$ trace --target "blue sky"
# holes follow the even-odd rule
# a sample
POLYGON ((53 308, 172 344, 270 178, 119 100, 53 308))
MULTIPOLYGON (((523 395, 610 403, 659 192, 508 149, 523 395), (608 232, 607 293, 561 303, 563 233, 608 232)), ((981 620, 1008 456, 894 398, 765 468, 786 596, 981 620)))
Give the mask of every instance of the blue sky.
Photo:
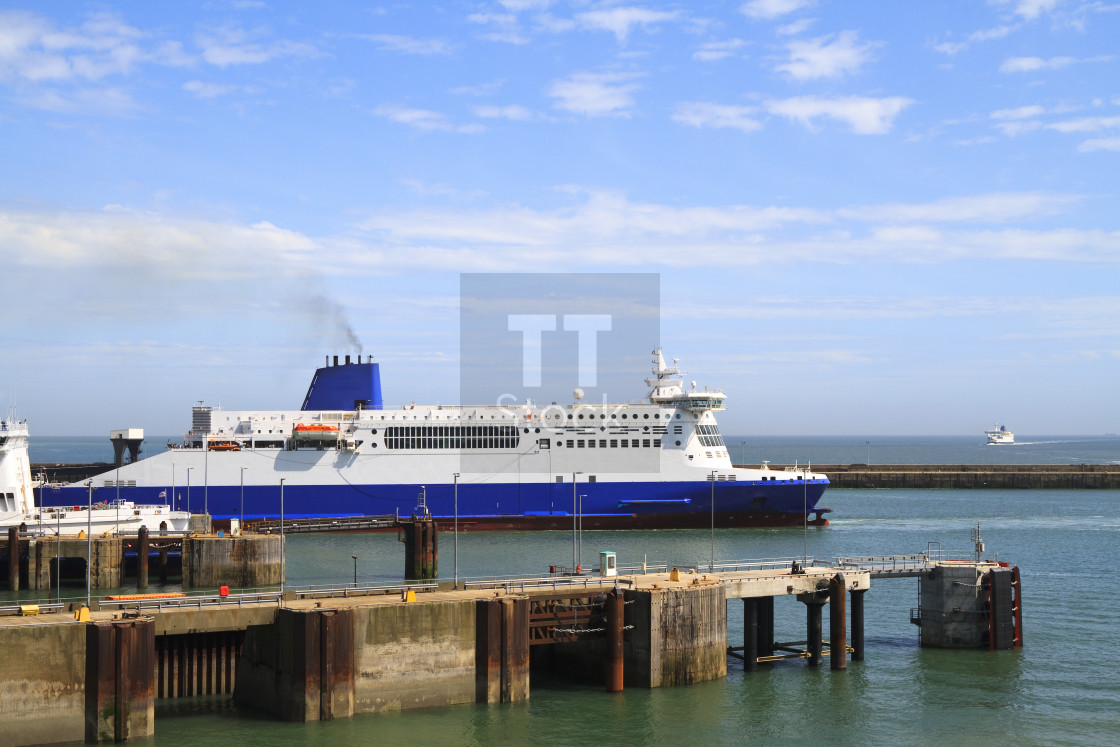
POLYGON ((214 1, 198 3, 0 3, 0 403, 13 403, 38 435, 99 435, 127 426, 163 434, 184 432, 195 400, 236 408, 298 408, 314 367, 329 353, 364 352, 382 362, 386 403, 457 402, 459 275, 464 272, 655 272, 661 275, 661 342, 694 379, 729 393, 722 430, 736 434, 977 434, 997 420, 1026 435, 1120 432, 1120 209, 1120 3, 1101 0, 840 3, 805 0, 674 3, 552 1, 333 3, 214 1))

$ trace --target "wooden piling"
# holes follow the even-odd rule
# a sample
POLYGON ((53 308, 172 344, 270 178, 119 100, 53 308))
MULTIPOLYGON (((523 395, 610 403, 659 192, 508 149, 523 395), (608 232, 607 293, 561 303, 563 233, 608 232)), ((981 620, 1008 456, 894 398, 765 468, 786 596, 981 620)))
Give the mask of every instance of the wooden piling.
POLYGON ((846 585, 843 573, 838 573, 830 581, 830 669, 835 671, 847 669, 846 600, 846 585))

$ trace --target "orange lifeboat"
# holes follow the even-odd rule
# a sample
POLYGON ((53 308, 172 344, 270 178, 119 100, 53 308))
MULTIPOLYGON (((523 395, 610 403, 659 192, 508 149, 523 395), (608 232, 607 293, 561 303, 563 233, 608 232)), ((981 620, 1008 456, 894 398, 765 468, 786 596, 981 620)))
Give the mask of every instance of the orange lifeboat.
POLYGON ((214 451, 240 451, 242 447, 239 443, 232 441, 215 441, 210 443, 209 450, 214 451))
POLYGON ((294 428, 295 432, 305 433, 326 432, 333 433, 337 433, 339 429, 335 426, 323 424, 297 424, 294 428))

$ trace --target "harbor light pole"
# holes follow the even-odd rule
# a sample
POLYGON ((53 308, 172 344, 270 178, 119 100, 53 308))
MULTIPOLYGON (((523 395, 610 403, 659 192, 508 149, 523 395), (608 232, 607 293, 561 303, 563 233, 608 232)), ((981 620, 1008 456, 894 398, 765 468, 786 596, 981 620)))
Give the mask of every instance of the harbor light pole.
POLYGON ((454 569, 454 589, 458 589, 458 571, 457 558, 458 552, 457 529, 457 522, 458 512, 457 508, 458 490, 458 480, 461 474, 457 472, 453 474, 454 481, 453 486, 454 524, 454 530, 453 534, 454 540, 454 559, 453 563, 454 569))
POLYGON ((87 595, 86 604, 87 610, 90 606, 91 601, 92 543, 92 479, 87 483, 88 491, 87 528, 87 595))
POLYGON ((179 510, 179 504, 176 498, 175 462, 172 462, 172 486, 170 507, 174 510, 179 510))
POLYGON ((586 494, 579 494, 579 535, 578 552, 579 566, 581 569, 582 563, 582 501, 586 494))
POLYGON ((240 514, 239 535, 244 523, 244 471, 248 468, 242 465, 241 469, 240 504, 240 514))
POLYGON ((190 512, 190 473, 193 467, 187 467, 187 508, 189 514, 190 512))
POLYGON ((357 587, 357 555, 352 555, 354 571, 353 572, 354 586, 357 587))
POLYGON ((716 471, 712 470, 710 477, 711 483, 711 543, 710 572, 714 572, 714 518, 715 498, 714 493, 716 478, 716 471))
POLYGON ((283 604, 283 596, 285 588, 285 550, 284 527, 284 483, 286 478, 280 478, 280 530, 281 552, 281 598, 280 603, 283 604))
POLYGON ((870 465, 869 450, 870 441, 869 440, 865 441, 865 442, 867 450, 866 463, 868 467, 870 465))
POLYGON ((578 564, 576 556, 577 550, 577 525, 578 503, 576 477, 580 472, 572 472, 573 498, 573 562, 572 570, 574 572, 578 564))

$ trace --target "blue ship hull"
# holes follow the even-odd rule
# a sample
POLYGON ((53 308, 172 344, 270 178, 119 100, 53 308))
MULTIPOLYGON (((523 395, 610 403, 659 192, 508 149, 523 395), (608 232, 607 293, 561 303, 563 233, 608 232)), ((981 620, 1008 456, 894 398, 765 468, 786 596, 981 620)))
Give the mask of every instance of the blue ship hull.
MULTIPOLYGON (((686 528, 709 527, 713 520, 713 494, 715 524, 722 527, 823 525, 829 509, 814 507, 828 485, 827 480, 789 481, 779 482, 714 482, 689 482, 625 483, 578 483, 575 502, 571 483, 543 483, 459 485, 456 512, 455 485, 359 485, 325 486, 284 485, 284 517, 291 519, 397 515, 405 517, 418 513, 419 497, 423 492, 430 515, 451 522, 457 514, 461 529, 569 529, 575 511, 582 513, 584 528, 686 528)), ((216 521, 242 517, 247 521, 281 516, 281 487, 245 486, 224 486, 194 487, 176 486, 173 508, 198 513, 209 512, 216 521)), ((85 488, 66 487, 47 491, 42 498, 50 506, 84 505, 90 498, 85 488)), ((155 499, 153 488, 119 488, 121 500, 150 503, 155 499)), ((104 499, 95 490, 94 503, 104 499)), ((103 489, 116 497, 116 488, 103 489)))

